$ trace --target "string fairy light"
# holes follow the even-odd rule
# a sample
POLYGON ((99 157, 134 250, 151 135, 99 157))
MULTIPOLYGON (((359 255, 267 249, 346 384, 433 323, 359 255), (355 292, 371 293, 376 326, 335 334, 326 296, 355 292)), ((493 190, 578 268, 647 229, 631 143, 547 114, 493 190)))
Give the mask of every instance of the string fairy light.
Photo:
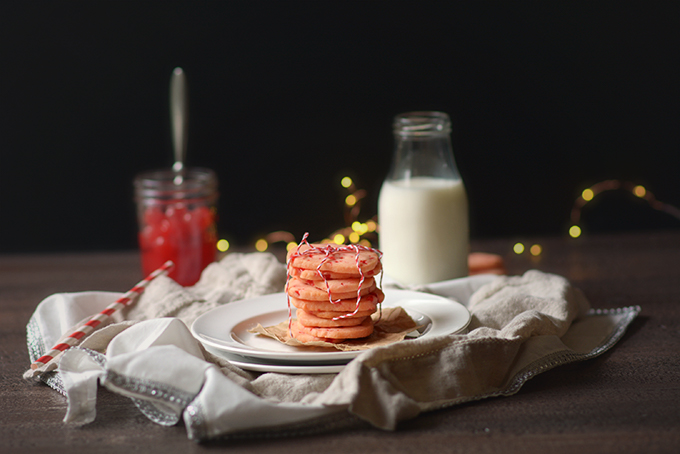
POLYGON ((647 202, 650 207, 658 211, 664 212, 680 220, 680 209, 669 204, 657 200, 653 193, 643 186, 628 181, 616 180, 605 180, 583 190, 580 195, 575 201, 572 208, 570 218, 571 222, 568 233, 571 238, 579 238, 583 232, 581 225, 581 216, 583 208, 600 194, 609 191, 621 191, 628 192, 641 199, 647 202))
POLYGON ((359 221, 362 205, 362 201, 367 197, 367 192, 363 189, 357 188, 354 182, 348 175, 341 179, 341 186, 346 189, 350 193, 345 197, 344 214, 345 226, 331 233, 330 237, 337 243, 340 238, 343 238, 343 243, 347 241, 352 244, 358 244, 369 247, 378 239, 376 234, 378 227, 375 217, 363 222, 359 221))
MULTIPOLYGON (((653 193, 642 185, 622 180, 606 180, 597 183, 583 190, 572 206, 568 231, 568 236, 572 238, 578 238, 584 233, 581 224, 581 215, 584 207, 595 199, 602 193, 608 191, 625 191, 647 202, 650 207, 654 209, 668 214, 680 220, 680 209, 672 205, 657 200, 653 193)), ((543 251, 543 247, 539 244, 534 244, 528 250, 533 257, 539 257, 543 251)), ((523 244, 518 242, 513 245, 513 252, 518 255, 523 254, 528 249, 523 244)))
MULTIPOLYGON (((356 187, 351 177, 345 175, 340 181, 340 186, 348 192, 344 197, 344 214, 345 226, 334 231, 320 241, 322 243, 349 244, 358 244, 369 248, 377 239, 378 223, 374 217, 363 222, 359 220, 363 201, 367 195, 367 191, 356 187)), ((257 251, 263 252, 268 250, 273 244, 284 243, 288 251, 297 246, 296 238, 292 233, 285 231, 276 231, 256 240, 254 246, 257 251)), ((221 252, 225 252, 230 244, 224 240, 219 240, 224 242, 218 244, 218 248, 221 252)))
MULTIPOLYGON (((357 187, 351 177, 345 176, 340 179, 340 185, 346 192, 343 197, 344 201, 344 226, 333 231, 319 242, 323 243, 356 244, 371 247, 377 240, 379 232, 379 226, 376 215, 364 221, 359 220, 363 202, 368 192, 357 187)), ((581 216, 583 208, 603 192, 619 190, 626 191, 647 202, 653 209, 664 212, 680 220, 680 209, 669 204, 658 201, 651 191, 642 185, 620 180, 605 180, 582 190, 578 198, 574 201, 570 215, 570 222, 567 236, 578 239, 583 233, 581 225, 581 216)), ((288 251, 298 246, 295 236, 291 233, 286 231, 274 231, 257 240, 254 245, 256 250, 263 252, 269 249, 273 244, 283 243, 288 251)), ((539 244, 528 246, 521 242, 514 242, 511 249, 517 256, 527 253, 535 259, 540 257, 543 253, 543 246, 539 244)), ((221 238, 217 243, 217 247, 220 252, 226 252, 230 246, 229 242, 221 238)))

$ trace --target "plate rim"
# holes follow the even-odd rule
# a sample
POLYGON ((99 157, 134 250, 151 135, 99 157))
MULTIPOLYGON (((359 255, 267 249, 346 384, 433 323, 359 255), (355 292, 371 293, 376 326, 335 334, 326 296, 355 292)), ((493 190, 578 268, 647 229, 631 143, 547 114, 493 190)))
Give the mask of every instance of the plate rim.
POLYGON ((254 363, 232 359, 226 357, 222 357, 231 364, 242 369, 257 372, 268 372, 292 374, 335 374, 341 372, 348 364, 324 364, 320 365, 314 364, 276 364, 254 363))

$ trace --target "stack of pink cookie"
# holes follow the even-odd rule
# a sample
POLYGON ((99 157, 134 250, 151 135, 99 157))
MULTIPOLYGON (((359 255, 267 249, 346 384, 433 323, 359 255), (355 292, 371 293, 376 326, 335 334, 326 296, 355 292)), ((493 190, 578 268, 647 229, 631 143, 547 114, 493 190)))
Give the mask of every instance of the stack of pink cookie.
POLYGON ((378 288, 375 278, 382 270, 379 251, 358 245, 310 244, 305 242, 288 253, 287 264, 289 278, 285 288, 290 302, 297 310, 297 319, 291 323, 291 334, 302 343, 314 341, 339 342, 343 340, 362 338, 370 335, 373 331, 373 321, 371 317, 384 298, 384 293, 378 288))

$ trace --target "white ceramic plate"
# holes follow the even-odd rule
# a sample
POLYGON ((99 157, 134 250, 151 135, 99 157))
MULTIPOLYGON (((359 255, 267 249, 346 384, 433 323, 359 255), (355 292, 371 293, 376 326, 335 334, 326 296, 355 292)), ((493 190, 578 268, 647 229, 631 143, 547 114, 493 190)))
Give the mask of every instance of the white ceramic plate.
POLYGON ((235 355, 206 346, 207 350, 227 360, 232 364, 242 369, 257 372, 271 372, 291 374, 318 374, 339 373, 345 366, 345 364, 315 365, 312 363, 307 363, 299 365, 295 364, 270 364, 271 361, 264 359, 252 358, 235 355))
MULTIPOLYGON (((266 359, 270 364, 289 365, 313 364, 318 366, 344 364, 359 355, 361 351, 344 352, 329 348, 294 347, 283 344, 273 339, 247 332, 258 324, 269 326, 288 320, 288 307, 285 293, 277 293, 231 303, 216 308, 200 316, 192 325, 191 330, 194 336, 208 348, 244 357, 266 359)), ((439 296, 413 291, 384 289, 385 297, 383 307, 403 307, 417 324, 426 326, 421 330, 420 337, 431 337, 464 331, 470 321, 470 314, 462 304, 439 296)))
POLYGON ((268 372, 292 374, 320 374, 339 373, 345 366, 344 364, 336 365, 278 365, 264 364, 245 362, 241 362, 229 359, 230 363, 245 370, 260 372, 268 372))

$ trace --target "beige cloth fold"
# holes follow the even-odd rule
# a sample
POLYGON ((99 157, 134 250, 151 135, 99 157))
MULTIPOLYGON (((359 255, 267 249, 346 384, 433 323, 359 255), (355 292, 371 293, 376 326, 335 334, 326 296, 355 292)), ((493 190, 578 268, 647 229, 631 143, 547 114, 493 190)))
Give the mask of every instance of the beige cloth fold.
POLYGON ((167 276, 160 276, 150 283, 137 302, 129 308, 125 314, 126 319, 139 321, 163 317, 176 317, 190 326, 196 318, 214 308, 233 301, 248 299, 267 294, 281 292, 285 285, 286 279, 286 268, 273 255, 266 253, 252 253, 248 254, 234 253, 225 256, 222 260, 208 265, 195 285, 191 287, 183 287, 167 276))
MULTIPOLYGON (((177 401, 185 402, 182 412, 190 439, 207 439, 244 430, 295 432, 297 425, 303 423, 307 431, 325 417, 348 412, 384 429, 394 429, 398 422, 428 411, 488 397, 515 394, 527 380, 540 373, 560 365, 597 356, 613 346, 639 311, 638 307, 591 311, 585 296, 562 277, 533 270, 521 276, 476 276, 433 284, 419 289, 458 300, 469 308, 472 318, 468 333, 410 340, 363 352, 338 374, 298 375, 246 372, 203 350, 186 328, 200 315, 214 307, 240 299, 282 291, 285 281, 285 267, 269 254, 230 254, 218 264, 211 265, 195 287, 183 288, 166 278, 153 281, 139 300, 126 314, 127 321, 109 326, 82 344, 107 356, 98 358, 100 367, 86 361, 87 350, 67 351, 62 359, 71 420, 93 420, 94 405, 78 403, 79 396, 92 396, 97 377, 111 390, 134 398, 145 414, 163 425, 177 422, 180 414, 167 415, 167 408, 177 408, 177 401), (203 364, 182 389, 175 378, 193 364, 203 364), (163 369, 153 369, 154 348, 163 352, 163 369), (174 406, 161 405, 159 395, 168 396, 174 406), (116 356, 107 348, 111 345, 124 356, 116 356), (158 408, 166 412, 157 418, 158 408)), ((30 323, 38 326, 51 323, 49 300, 42 302, 30 323)))
MULTIPOLYGON (((556 366, 547 360, 566 361, 576 359, 578 353, 560 340, 568 331, 575 319, 586 316, 589 306, 584 296, 561 277, 536 271, 528 271, 524 276, 499 277, 475 292, 470 299, 468 306, 473 316, 468 334, 446 336, 405 343, 368 352, 349 366, 319 399, 325 404, 350 404, 350 411, 378 426, 387 429, 394 428, 399 421, 415 416, 421 412, 494 395, 514 393, 532 374, 556 366)), ((601 330, 581 334, 581 340, 592 349, 602 339, 601 330)))

